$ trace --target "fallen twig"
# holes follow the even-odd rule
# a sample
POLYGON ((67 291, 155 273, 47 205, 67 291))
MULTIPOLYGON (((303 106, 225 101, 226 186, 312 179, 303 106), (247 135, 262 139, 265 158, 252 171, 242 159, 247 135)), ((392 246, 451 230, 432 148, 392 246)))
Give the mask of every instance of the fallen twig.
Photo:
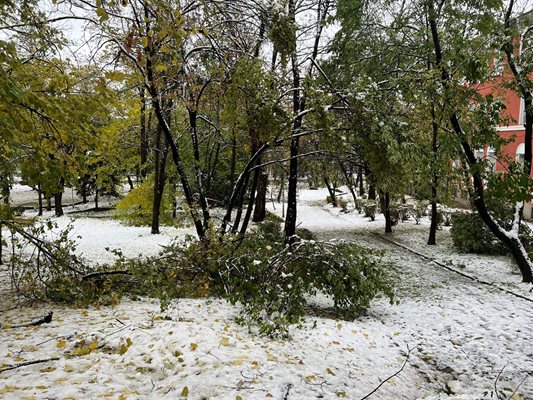
POLYGON ((5 367, 0 369, 0 373, 15 369, 26 366, 52 361, 56 361, 60 359, 59 357, 55 357, 53 358, 43 359, 24 362, 5 367))
POLYGON ((497 388, 497 383, 501 375, 506 367, 507 367, 508 363, 503 366, 503 367, 499 372, 494 382, 494 389, 496 397, 496 399, 500 400, 501 398, 499 394, 498 387, 497 388))
POLYGON ((380 384, 369 393, 360 399, 360 400, 364 400, 369 398, 372 395, 383 385, 402 372, 409 359, 410 354, 411 350, 407 344, 407 349, 408 351, 404 362, 400 369, 381 382, 380 384))
POLYGON ((47 323, 51 323, 53 315, 52 311, 46 315, 38 320, 27 323, 9 326, 6 326, 5 329, 12 329, 25 327, 36 326, 41 325, 47 323))
POLYGON ((283 398, 283 400, 288 400, 289 396, 290 389, 291 389, 293 385, 290 382, 287 386, 287 388, 283 398))

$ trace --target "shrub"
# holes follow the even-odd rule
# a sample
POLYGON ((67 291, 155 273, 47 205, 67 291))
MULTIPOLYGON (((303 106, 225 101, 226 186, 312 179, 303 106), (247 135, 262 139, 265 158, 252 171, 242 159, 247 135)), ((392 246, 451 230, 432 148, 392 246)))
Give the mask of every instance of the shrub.
MULTIPOLYGON (((440 207, 437 207, 437 217, 436 215, 437 226, 441 226, 444 221, 444 216, 440 207)), ((429 212, 429 217, 432 218, 432 211, 429 212)))
POLYGON ((297 228, 296 231, 296 236, 298 236, 298 238, 305 240, 316 240, 316 238, 314 234, 309 230, 305 228, 297 228))
POLYGON ((404 222, 408 220, 411 213, 412 206, 407 204, 394 203, 389 206, 389 210, 391 218, 392 226, 396 225, 400 221, 404 222))
MULTIPOLYGON (((153 189, 154 191, 154 176, 150 174, 142 183, 132 190, 122 199, 117 202, 114 214, 116 218, 129 225, 138 226, 144 226, 152 224, 152 214, 154 198, 153 189)), ((160 223, 169 225, 173 223, 172 214, 172 208, 174 204, 171 191, 167 186, 164 191, 161 204, 160 219, 160 223)))
POLYGON ((459 251, 482 254, 500 254, 505 253, 505 250, 486 226, 477 213, 455 213, 452 218, 451 236, 454 245, 459 251))
POLYGON ((373 200, 367 200, 362 203, 362 208, 364 212, 364 216, 370 218, 372 222, 373 221, 375 220, 375 216, 377 209, 377 203, 373 200))
POLYGON ((423 217, 427 215, 427 207, 429 206, 429 202, 425 201, 416 201, 414 205, 412 207, 410 211, 410 215, 414 218, 417 225, 419 224, 422 218, 423 217))
MULTIPOLYGON (((451 231, 452 240, 454 245, 459 251, 482 254, 509 254, 509 251, 505 245, 499 241, 482 220, 478 213, 472 212, 470 213, 454 213, 451 219, 452 226, 451 231)), ((520 229, 520 238, 527 252, 530 253, 533 251, 533 235, 531 230, 527 224, 523 222, 520 229)), ((493 217, 499 220, 502 225, 509 229, 511 225, 511 218, 505 215, 512 209, 502 206, 493 208, 497 211, 493 212, 493 217)))

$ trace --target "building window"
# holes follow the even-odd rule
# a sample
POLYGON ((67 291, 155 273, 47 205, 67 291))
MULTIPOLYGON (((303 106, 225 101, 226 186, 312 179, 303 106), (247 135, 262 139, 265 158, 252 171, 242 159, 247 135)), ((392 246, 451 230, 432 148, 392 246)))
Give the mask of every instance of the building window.
POLYGON ((525 153, 525 147, 524 143, 521 143, 518 147, 516 151, 516 156, 515 158, 516 162, 517 162, 523 165, 524 161, 525 153))
POLYGON ((487 153, 487 172, 488 172, 492 173, 496 171, 497 158, 495 149, 491 147, 489 147, 487 153))

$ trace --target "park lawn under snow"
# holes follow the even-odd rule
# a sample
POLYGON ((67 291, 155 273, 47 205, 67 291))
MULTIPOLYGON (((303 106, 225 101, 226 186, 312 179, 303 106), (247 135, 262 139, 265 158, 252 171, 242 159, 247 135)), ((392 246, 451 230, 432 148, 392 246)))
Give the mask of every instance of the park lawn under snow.
MULTIPOLYGON (((299 223, 324 239, 345 239, 388 251, 384 260, 395 264, 393 271, 399 305, 391 305, 384 299, 376 299, 366 314, 352 321, 336 320, 318 306, 328 306, 327 299, 316 299, 317 306, 301 328, 291 328, 291 339, 282 341, 255 336, 233 321, 240 309, 218 299, 179 299, 165 313, 161 313, 157 302, 149 299, 123 301, 115 307, 74 309, 47 303, 12 309, 6 299, 1 306, 0 323, 6 326, 34 320, 54 310, 53 322, 30 328, 0 329, 0 365, 12 365, 28 361, 52 358, 59 359, 0 373, 0 398, 7 399, 239 399, 335 399, 339 398, 360 399, 401 368, 410 353, 403 371, 382 385, 370 398, 377 399, 495 399, 494 386, 507 398, 518 388, 512 399, 533 399, 533 347, 530 342, 533 323, 533 295, 530 285, 522 284, 510 260, 506 258, 454 254, 447 229, 438 232, 439 245, 430 248, 424 245, 427 235, 427 223, 417 226, 411 221, 400 224, 388 239, 413 249, 468 275, 478 275, 481 280, 499 285, 508 291, 471 280, 380 238, 384 225, 381 219, 371 222, 355 212, 346 213, 322 204, 326 191, 303 191, 300 196, 299 223)), ((162 235, 149 235, 148 229, 127 227, 110 220, 80 218, 73 221, 73 236, 82 235, 78 248, 93 261, 102 262, 113 258, 103 247, 122 248, 127 256, 157 253, 158 247, 191 230, 166 229, 162 235)), ((7 293, 5 266, 3 276, 2 293, 7 293)), ((68 217, 57 219, 60 226, 67 225, 68 217)), ((281 213, 281 205, 277 204, 274 212, 281 213)))

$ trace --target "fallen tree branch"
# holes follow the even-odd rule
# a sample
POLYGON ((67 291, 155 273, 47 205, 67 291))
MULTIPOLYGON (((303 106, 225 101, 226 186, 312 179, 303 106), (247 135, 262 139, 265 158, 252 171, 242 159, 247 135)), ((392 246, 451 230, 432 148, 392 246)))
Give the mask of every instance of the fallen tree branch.
POLYGON ((506 367, 507 367, 508 363, 503 366, 503 367, 499 372, 494 382, 494 390, 496 397, 497 400, 499 400, 501 399, 497 385, 497 383, 501 375, 506 367))
POLYGON ((59 357, 54 357, 52 358, 35 360, 31 361, 24 362, 5 367, 0 369, 0 373, 26 366, 52 361, 56 361, 60 359, 59 357))
POLYGON ((390 376, 384 380, 376 387, 369 393, 360 399, 360 400, 364 400, 369 398, 372 395, 383 385, 402 372, 408 361, 410 356, 411 350, 407 344, 407 349, 408 351, 404 362, 400 369, 390 376))
POLYGON ((89 273, 82 276, 81 279, 82 281, 86 281, 90 279, 102 276, 113 275, 119 275, 123 274, 128 275, 130 274, 129 270, 114 270, 112 271, 98 271, 89 273))
POLYGON ((52 311, 46 315, 38 320, 27 323, 10 326, 6 327, 6 329, 12 329, 25 327, 38 326, 47 323, 51 323, 53 315, 52 311))
POLYGON ((499 290, 517 297, 530 302, 533 302, 533 299, 529 298, 525 296, 500 286, 494 283, 488 282, 458 270, 442 263, 435 259, 431 257, 414 250, 409 247, 383 236, 377 233, 372 233, 376 236, 383 240, 406 250, 420 257, 430 261, 439 266, 464 277, 471 280, 484 285, 491 286, 499 290))

